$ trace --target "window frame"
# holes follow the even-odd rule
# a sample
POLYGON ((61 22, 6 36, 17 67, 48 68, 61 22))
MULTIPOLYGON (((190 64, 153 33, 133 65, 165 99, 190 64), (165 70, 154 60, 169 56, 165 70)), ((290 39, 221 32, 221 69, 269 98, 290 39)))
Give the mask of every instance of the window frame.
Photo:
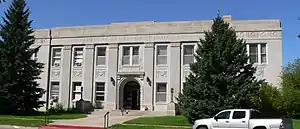
POLYGON ((85 57, 84 59, 85 55, 85 46, 73 46, 72 51, 73 49, 72 54, 72 66, 76 68, 80 68, 84 67, 84 65, 85 59, 84 61, 85 57), (75 59, 76 61, 75 57, 76 49, 82 49, 82 53, 83 51, 82 56, 82 65, 80 66, 75 65, 75 59))
POLYGON ((156 63, 155 64, 159 66, 167 66, 169 62, 169 52, 170 54, 169 49, 169 45, 167 44, 156 44, 155 47, 155 59, 156 57, 155 61, 156 63), (167 51, 166 55, 158 55, 158 51, 159 47, 166 47, 166 51, 167 51), (161 56, 165 56, 166 58, 166 64, 159 64, 158 61, 158 57, 161 56))
POLYGON ((232 115, 232 119, 245 119, 247 116, 247 112, 245 111, 240 110, 242 111, 233 111, 232 115), (234 118, 234 116, 236 112, 244 112, 244 117, 242 118, 234 118))
POLYGON ((62 67, 62 62, 63 52, 63 48, 61 47, 52 47, 51 50, 51 67, 55 68, 59 68, 62 67), (55 55, 55 51, 53 51, 57 49, 60 49, 60 53, 61 53, 60 57, 56 57, 55 55), (55 58, 59 59, 59 66, 55 66, 54 64, 55 60, 54 61, 55 58))
POLYGON ((232 111, 225 110, 225 111, 220 112, 214 116, 216 117, 216 118, 222 120, 221 118, 218 117, 220 114, 227 112, 229 112, 229 117, 225 119, 223 119, 223 120, 230 119, 232 114, 232 111))
POLYGON ((53 100, 52 91, 53 93, 52 89, 54 84, 55 83, 59 84, 57 85, 58 87, 58 93, 57 98, 58 96, 58 101, 60 101, 61 87, 60 83, 61 84, 59 81, 51 81, 50 83, 50 87, 49 100, 53 100))
POLYGON ((99 81, 95 82, 94 98, 94 102, 98 103, 101 102, 105 102, 106 100, 106 91, 107 87, 106 89, 106 83, 104 82, 97 82, 99 81), (97 84, 103 84, 104 87, 104 91, 97 91, 97 84), (97 93, 103 93, 103 100, 97 100, 97 93))
POLYGON ((252 63, 258 65, 259 64, 265 65, 268 64, 268 43, 261 43, 251 42, 246 44, 247 49, 247 53, 249 57, 248 63, 251 63, 250 60, 251 57, 250 52, 250 45, 257 45, 257 61, 256 63, 252 63), (263 53, 261 52, 262 48, 262 45, 265 45, 266 53, 263 53), (266 62, 262 62, 262 55, 264 54, 266 57, 266 62))
POLYGON ((120 45, 120 49, 119 47, 120 51, 121 49, 120 54, 121 62, 119 63, 123 66, 140 66, 141 64, 142 49, 141 51, 142 47, 140 44, 134 44, 132 45, 120 45), (124 49, 125 47, 129 47, 130 51, 129 52, 129 64, 125 64, 123 63, 124 57, 123 59, 124 55, 124 49), (133 53, 133 49, 134 47, 138 47, 138 54, 139 52, 138 57, 138 64, 133 64, 133 55, 134 57, 133 53))
POLYGON ((95 49, 95 66, 97 67, 106 66, 107 64, 108 50, 108 46, 106 45, 98 45, 100 46, 96 46, 95 49), (101 48, 105 48, 105 56, 98 56, 98 49, 101 48), (98 60, 98 57, 104 57, 105 59, 105 63, 103 64, 97 64, 98 60))
POLYGON ((164 104, 168 102, 168 83, 166 82, 157 82, 155 86, 155 103, 158 104, 164 104), (164 92, 159 92, 158 89, 159 84, 164 84, 166 88, 166 91, 164 92), (165 101, 159 101, 157 100, 158 96, 157 98, 158 94, 165 94, 165 101))
MULTIPOLYGON (((185 66, 189 66, 190 64, 191 63, 187 64, 184 64, 184 60, 186 55, 184 54, 185 46, 193 46, 193 52, 194 50, 192 57, 193 55, 193 63, 197 62, 196 61, 195 57, 194 56, 195 52, 196 54, 196 48, 197 44, 195 43, 183 43, 181 49, 182 47, 182 65, 185 66)), ((191 56, 190 54, 189 56, 191 56)))
MULTIPOLYGON (((81 93, 81 88, 79 91, 77 90, 75 85, 76 83, 80 83, 80 85, 81 83, 80 88, 82 87, 83 89, 83 82, 81 81, 73 81, 72 84, 71 94, 72 92, 71 97, 72 102, 74 99, 75 101, 76 96, 75 98, 76 94, 79 94, 84 95, 82 94, 81 93)), ((81 96, 82 98, 84 97, 82 96, 81 96)))

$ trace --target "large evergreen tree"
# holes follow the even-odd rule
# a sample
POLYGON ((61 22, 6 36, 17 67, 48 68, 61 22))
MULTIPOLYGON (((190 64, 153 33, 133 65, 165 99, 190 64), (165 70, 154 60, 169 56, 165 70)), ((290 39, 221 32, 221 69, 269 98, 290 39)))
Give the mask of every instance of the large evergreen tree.
POLYGON ((31 58, 34 52, 35 54, 39 49, 39 47, 33 48, 29 48, 34 44, 35 40, 31 26, 32 21, 29 19, 30 11, 27 7, 25 0, 13 0, 9 8, 5 13, 5 17, 3 17, 3 23, 0 27, 0 56, 0 99, 1 103, 0 108, 0 112, 5 113, 23 113, 27 113, 32 111, 36 108, 41 107, 43 103, 39 100, 44 93, 44 89, 40 88, 36 80, 39 79, 39 76, 44 65, 31 58))
POLYGON ((260 80, 257 80, 255 76, 256 69, 251 63, 247 63, 249 58, 247 54, 246 45, 245 40, 237 38, 235 30, 228 25, 230 24, 223 20, 219 14, 214 20, 210 31, 205 31, 205 38, 201 39, 195 54, 196 62, 190 65, 191 73, 186 78, 186 83, 182 93, 178 96, 179 105, 182 109, 185 116, 192 122, 197 119, 202 118, 211 117, 221 110, 233 108, 252 108, 253 104, 251 100, 253 96, 257 95, 259 89, 259 85, 264 81, 260 80))

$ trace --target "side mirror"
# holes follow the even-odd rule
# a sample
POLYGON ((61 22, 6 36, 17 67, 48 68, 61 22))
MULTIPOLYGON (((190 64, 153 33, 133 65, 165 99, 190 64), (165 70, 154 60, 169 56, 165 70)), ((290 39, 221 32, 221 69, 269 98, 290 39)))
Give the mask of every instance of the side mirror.
POLYGON ((217 116, 216 116, 213 117, 217 122, 218 118, 217 116))

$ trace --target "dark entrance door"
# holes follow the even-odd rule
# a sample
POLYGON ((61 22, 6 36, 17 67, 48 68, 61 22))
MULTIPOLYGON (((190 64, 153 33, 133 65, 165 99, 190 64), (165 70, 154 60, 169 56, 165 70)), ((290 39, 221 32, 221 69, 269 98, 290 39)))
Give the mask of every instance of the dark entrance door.
POLYGON ((140 87, 138 83, 133 81, 132 81, 130 82, 129 82, 125 85, 124 90, 124 97, 123 106, 127 109, 135 110, 139 110, 140 108, 140 87))

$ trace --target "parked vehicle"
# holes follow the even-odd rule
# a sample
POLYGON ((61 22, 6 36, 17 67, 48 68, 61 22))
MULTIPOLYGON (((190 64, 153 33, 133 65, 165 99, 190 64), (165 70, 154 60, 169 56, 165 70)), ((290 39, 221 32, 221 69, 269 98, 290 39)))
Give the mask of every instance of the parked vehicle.
POLYGON ((263 117, 259 111, 258 110, 250 109, 230 109, 228 110, 224 110, 218 113, 212 118, 204 119, 200 119, 195 121, 193 127, 193 129, 293 129, 293 124, 292 119, 284 118, 278 118, 276 119, 263 117))

